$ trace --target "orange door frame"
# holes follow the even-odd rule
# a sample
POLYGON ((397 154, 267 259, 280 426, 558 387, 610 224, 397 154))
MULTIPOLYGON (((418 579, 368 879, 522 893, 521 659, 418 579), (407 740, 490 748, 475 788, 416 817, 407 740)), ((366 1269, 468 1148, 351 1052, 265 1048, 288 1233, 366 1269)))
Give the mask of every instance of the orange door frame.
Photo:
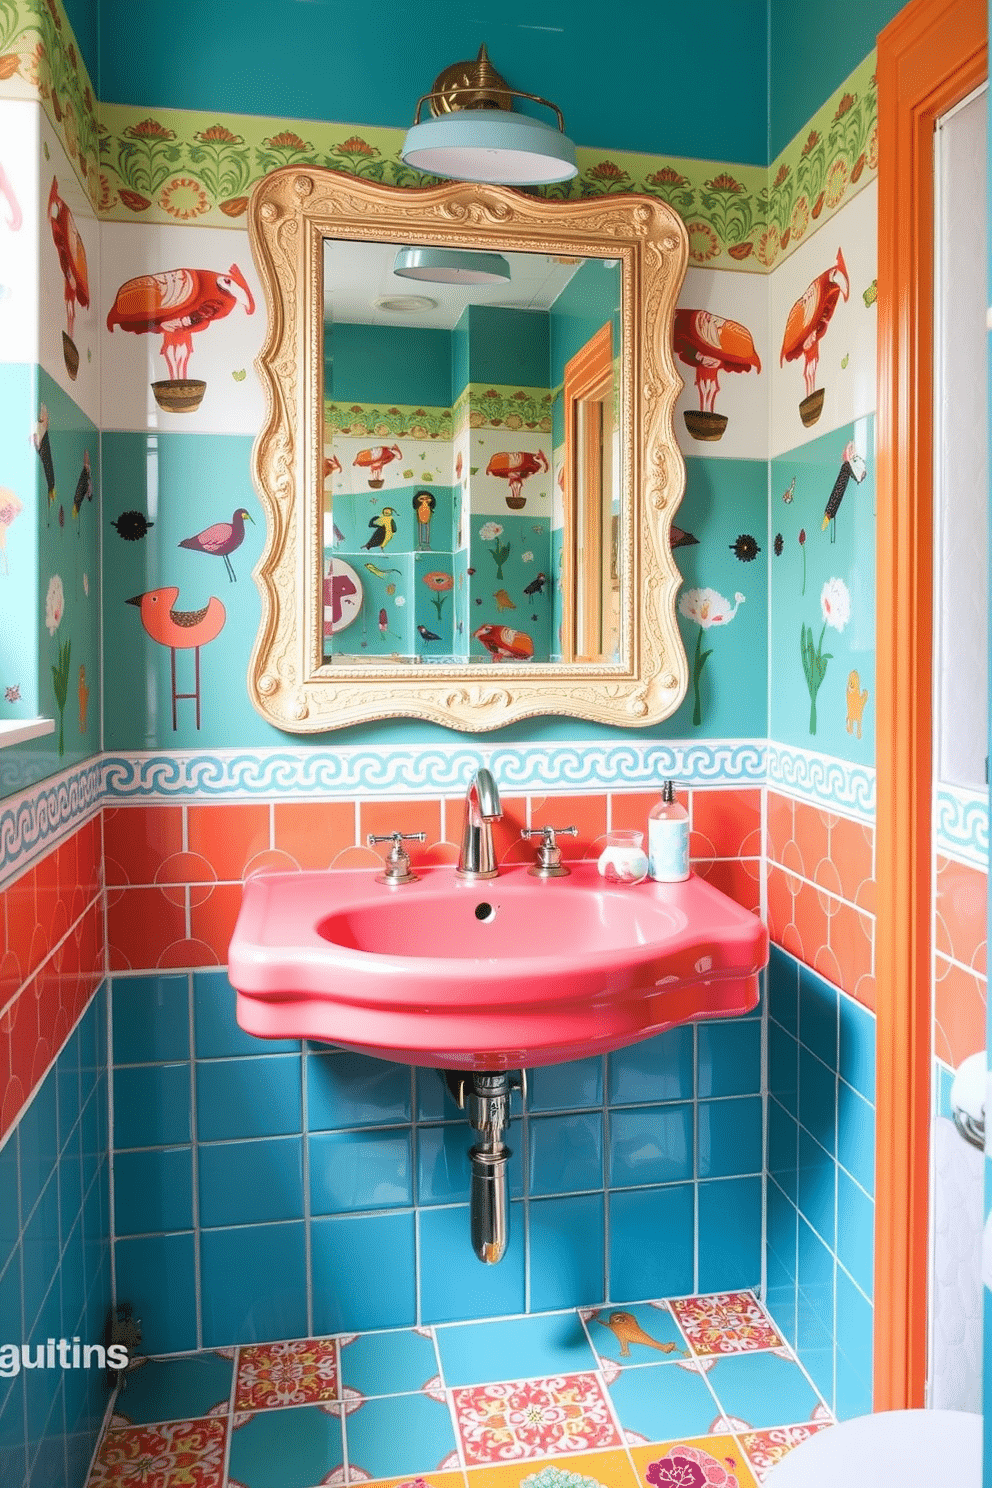
POLYGON ((933 263, 933 136, 936 119, 981 83, 987 75, 987 0, 912 0, 879 36, 877 73, 879 121, 877 515, 877 820, 876 825, 877 1137, 874 1350, 874 1409, 923 1407, 927 1359, 928 1182, 931 1069, 931 884, 933 513, 932 469, 933 263))

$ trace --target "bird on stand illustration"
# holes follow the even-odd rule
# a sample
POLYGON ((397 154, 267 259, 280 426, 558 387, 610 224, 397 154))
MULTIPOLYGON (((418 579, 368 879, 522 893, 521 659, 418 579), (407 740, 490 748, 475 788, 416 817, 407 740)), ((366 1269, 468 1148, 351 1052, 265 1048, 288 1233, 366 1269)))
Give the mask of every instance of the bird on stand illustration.
POLYGON ((234 512, 230 522, 218 522, 196 534, 180 541, 179 547, 223 557, 230 582, 236 582, 236 576, 229 556, 242 545, 245 535, 245 521, 255 522, 246 508, 241 507, 234 512))
POLYGON ((490 458, 485 474, 508 480, 509 493, 505 498, 507 506, 515 510, 522 509, 526 503, 522 490, 523 481, 536 473, 548 471, 550 467, 547 457, 542 449, 535 452, 497 452, 490 458))
POLYGON ((394 444, 388 447, 378 446, 360 450, 353 461, 353 466, 370 470, 368 484, 373 489, 381 489, 384 483, 382 472, 386 464, 402 457, 402 452, 398 446, 394 444))
POLYGON ((786 361, 804 359, 803 369, 806 394, 799 406, 801 422, 808 428, 816 423, 821 416, 825 390, 815 388, 819 356, 819 343, 825 334, 840 299, 848 301, 850 289, 849 279, 842 251, 838 249, 835 264, 812 281, 804 293, 793 305, 788 316, 781 349, 780 366, 786 361))
POLYGON ((47 407, 43 402, 39 409, 39 417, 31 438, 40 460, 45 477, 48 499, 48 523, 50 526, 51 512, 57 498, 56 481, 49 432, 49 416, 47 407))
POLYGON ((387 506, 382 509, 381 513, 369 520, 369 527, 374 529, 370 538, 363 546, 363 550, 384 549, 396 534, 397 529, 394 509, 387 506))
POLYGON ((57 179, 53 178, 48 201, 48 215, 53 238, 63 277, 67 327, 62 337, 65 366, 70 378, 76 380, 79 364, 79 354, 73 339, 76 308, 77 304, 84 309, 89 308, 90 298, 86 252, 70 208, 59 195, 57 179))
POLYGON ((173 413, 194 411, 201 402, 207 383, 187 376, 193 336, 231 313, 239 304, 251 316, 256 308, 250 288, 237 265, 232 264, 228 272, 183 268, 138 276, 120 286, 106 322, 110 333, 117 326, 131 334, 162 333, 161 353, 168 367, 170 379, 151 383, 158 406, 173 413))
POLYGON ((196 706, 196 729, 200 728, 201 704, 200 673, 200 649, 219 635, 226 621, 226 610, 218 598, 212 596, 204 607, 193 611, 183 611, 175 608, 179 593, 178 588, 168 586, 142 593, 129 599, 125 602, 139 609, 142 626, 152 640, 171 651, 172 722, 173 730, 177 729, 177 701, 192 698, 196 706), (176 679, 176 650, 193 650, 195 661, 195 687, 193 693, 178 693, 176 679))
POLYGON ((835 519, 848 485, 852 477, 859 485, 865 478, 867 471, 865 460, 858 451, 854 441, 850 441, 845 447, 842 464, 826 504, 821 530, 826 530, 829 524, 831 544, 835 542, 835 519))
POLYGON ((746 373, 753 370, 760 373, 761 365, 750 331, 740 323, 697 309, 678 309, 675 315, 673 349, 683 363, 695 369, 695 383, 699 396, 699 410, 684 410, 686 429, 695 440, 718 441, 726 430, 727 416, 716 413, 714 406, 719 386, 719 372, 746 373))
POLYGON ((485 623, 472 634, 490 654, 495 664, 505 660, 530 660, 535 652, 532 638, 526 633, 506 626, 485 623))

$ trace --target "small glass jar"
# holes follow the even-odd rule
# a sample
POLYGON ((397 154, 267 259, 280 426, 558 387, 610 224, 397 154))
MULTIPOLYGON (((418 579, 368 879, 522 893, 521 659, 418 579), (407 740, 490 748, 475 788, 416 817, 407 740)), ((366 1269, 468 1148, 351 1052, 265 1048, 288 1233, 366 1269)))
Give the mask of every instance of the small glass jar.
POLYGON ((636 830, 616 830, 606 834, 604 848, 598 860, 598 870, 608 883, 627 886, 641 883, 649 874, 649 860, 644 848, 644 833, 636 830))

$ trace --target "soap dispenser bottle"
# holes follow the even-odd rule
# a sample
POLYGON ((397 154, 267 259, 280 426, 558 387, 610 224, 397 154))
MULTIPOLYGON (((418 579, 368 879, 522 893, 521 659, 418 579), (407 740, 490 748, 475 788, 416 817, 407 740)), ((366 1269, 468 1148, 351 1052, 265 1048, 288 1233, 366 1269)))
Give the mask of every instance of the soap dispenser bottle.
POLYGON ((663 786, 662 797, 649 814, 648 825, 650 876, 659 882, 676 882, 689 879, 689 818, 686 809, 676 801, 674 785, 670 779, 663 786))

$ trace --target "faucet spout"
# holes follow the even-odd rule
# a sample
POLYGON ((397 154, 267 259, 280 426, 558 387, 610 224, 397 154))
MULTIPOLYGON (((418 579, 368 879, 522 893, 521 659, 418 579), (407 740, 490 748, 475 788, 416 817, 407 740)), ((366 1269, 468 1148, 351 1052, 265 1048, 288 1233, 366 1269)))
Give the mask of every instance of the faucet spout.
POLYGON ((464 877, 484 879, 496 877, 498 873, 491 824, 502 817, 502 809, 497 786, 491 772, 479 767, 469 784, 466 795, 462 842, 456 872, 464 877))

